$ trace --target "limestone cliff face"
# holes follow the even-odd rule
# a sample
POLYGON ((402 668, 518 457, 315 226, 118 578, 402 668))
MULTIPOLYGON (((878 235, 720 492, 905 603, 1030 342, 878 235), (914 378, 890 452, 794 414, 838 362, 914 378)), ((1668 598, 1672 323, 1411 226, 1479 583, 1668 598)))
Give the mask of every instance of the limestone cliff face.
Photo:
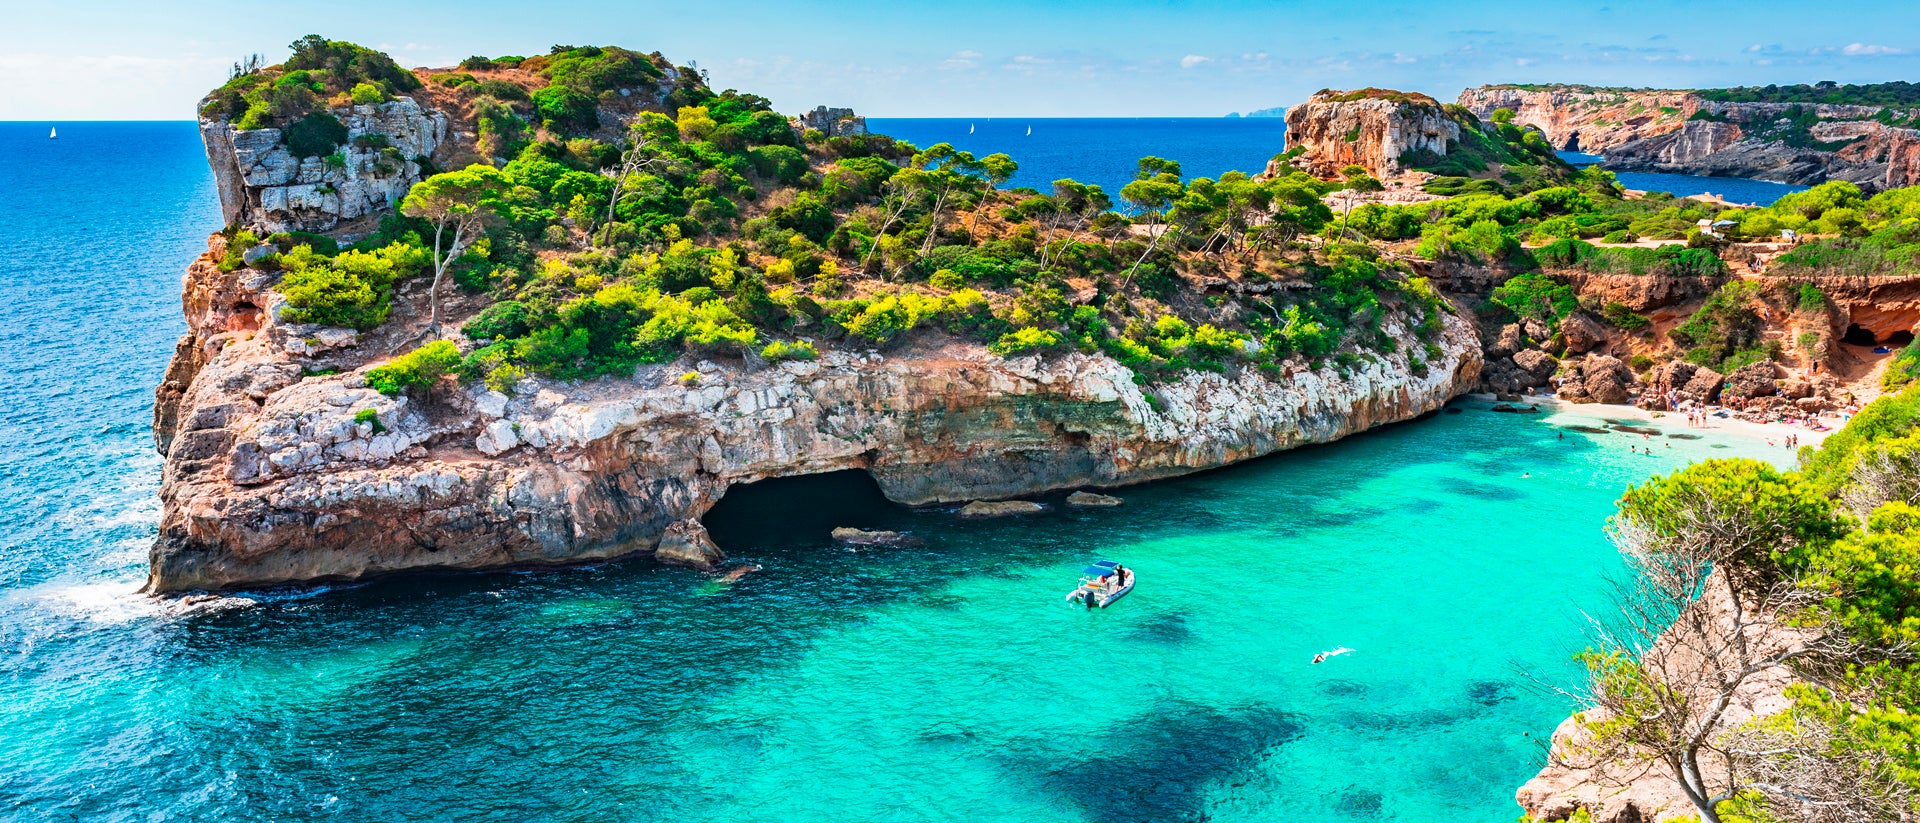
POLYGON ((1460 125, 1447 116, 1437 101, 1425 95, 1370 89, 1352 92, 1322 91, 1287 111, 1287 149, 1304 148, 1304 154, 1293 164, 1323 178, 1337 177, 1340 169, 1357 163, 1378 179, 1397 176, 1401 171, 1400 156, 1407 151, 1426 151, 1443 157, 1460 138, 1460 125))
MULTIPOLYGON (((365 387, 361 371, 303 377, 306 353, 355 344, 273 320, 270 274, 218 271, 209 254, 189 270, 186 306, 190 322, 155 408, 156 442, 166 455, 161 532, 152 550, 150 590, 164 592, 352 579, 409 570, 486 568, 574 563, 651 549, 668 526, 702 514, 736 482, 854 468, 868 470, 893 501, 927 504, 1139 482, 1219 466, 1307 443, 1322 442, 1431 411, 1475 385, 1482 360, 1471 324, 1448 313, 1438 357, 1416 376, 1401 353, 1339 375, 1331 367, 1272 379, 1248 369, 1233 377, 1201 373, 1143 392, 1124 367, 1103 355, 1000 359, 969 343, 930 344, 893 355, 829 352, 818 362, 759 367, 696 360, 642 369, 634 378, 573 384, 525 381, 512 396, 444 383, 429 396, 389 398, 365 387), (678 377, 691 369, 701 376, 691 385, 678 377)), ((1387 331, 1406 335, 1406 323, 1396 317, 1387 331)))
MULTIPOLYGON (((1604 155, 1606 169, 1757 178, 1802 184, 1846 179, 1872 191, 1907 186, 1920 180, 1920 130, 1894 127, 1878 122, 1882 106, 1710 102, 1694 92, 1665 90, 1608 90, 1574 86, 1525 88, 1490 86, 1463 91, 1457 102, 1486 119, 1500 107, 1514 110, 1518 124, 1538 126, 1558 148, 1604 155), (1818 120, 1807 132, 1814 145, 1794 147, 1777 137, 1781 123, 1797 114, 1818 120)), ((1896 110, 1896 119, 1907 122, 1920 110, 1896 110)))
POLYGON ((409 96, 377 105, 356 105, 332 110, 347 129, 348 141, 340 147, 340 163, 324 157, 294 157, 278 128, 239 130, 223 118, 203 118, 199 125, 227 224, 245 226, 264 233, 291 231, 332 232, 351 221, 389 211, 413 184, 429 174, 434 160, 451 138, 450 117, 441 110, 424 108, 409 96))
POLYGON ((1487 121, 1501 107, 1515 111, 1515 124, 1540 128, 1555 148, 1599 154, 1634 141, 1650 138, 1680 129, 1701 103, 1696 95, 1682 91, 1612 91, 1573 86, 1557 87, 1531 87, 1486 86, 1463 91, 1456 101, 1487 121))

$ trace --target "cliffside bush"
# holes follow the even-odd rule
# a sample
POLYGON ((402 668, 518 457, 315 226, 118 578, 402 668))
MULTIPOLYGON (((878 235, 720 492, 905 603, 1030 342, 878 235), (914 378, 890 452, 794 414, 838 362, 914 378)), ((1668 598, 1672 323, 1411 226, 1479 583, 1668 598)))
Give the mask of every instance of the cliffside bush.
POLYGON ((288 321, 367 330, 382 324, 391 308, 391 286, 398 280, 415 275, 430 263, 427 250, 417 245, 396 242, 376 251, 349 250, 329 259, 306 245, 297 246, 281 256, 280 265, 286 273, 277 289, 288 299, 284 315, 288 321))
POLYGON ((411 390, 429 387, 437 379, 452 372, 462 362, 457 348, 451 341, 437 340, 428 343, 381 366, 367 371, 366 376, 367 386, 391 397, 411 390))

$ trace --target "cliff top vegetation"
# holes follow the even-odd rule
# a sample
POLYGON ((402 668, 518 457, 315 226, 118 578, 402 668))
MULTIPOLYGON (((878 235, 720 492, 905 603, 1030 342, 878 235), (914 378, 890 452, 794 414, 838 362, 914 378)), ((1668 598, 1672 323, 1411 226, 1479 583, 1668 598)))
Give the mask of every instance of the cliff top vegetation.
POLYGON ((1361 242, 1310 249, 1298 241, 1327 227, 1333 216, 1320 197, 1344 185, 1296 173, 1258 180, 1240 173, 1189 179, 1175 162, 1149 156, 1120 192, 1062 179, 1046 190, 1000 188, 1018 167, 1007 155, 975 156, 946 144, 921 148, 878 135, 829 136, 799 129, 755 95, 709 90, 697 71, 613 47, 557 47, 547 57, 472 58, 454 69, 426 71, 421 93, 452 101, 480 137, 469 165, 416 185, 467 192, 459 209, 407 207, 352 244, 293 234, 262 237, 235 226, 224 265, 241 266, 246 249, 270 243, 274 252, 252 265, 282 270, 288 320, 367 329, 386 323, 397 282, 429 273, 490 304, 462 326, 471 343, 458 371, 501 388, 530 373, 565 379, 630 373, 638 364, 670 361, 685 352, 772 360, 815 357, 822 346, 892 347, 931 335, 973 339, 1004 355, 1072 350, 1107 352, 1148 382, 1195 369, 1349 368, 1409 345, 1416 371, 1438 355, 1440 300, 1431 288, 1361 242), (650 80, 660 92, 638 107, 619 91, 650 80), (1411 342, 1384 331, 1395 314, 1415 331, 1411 342))

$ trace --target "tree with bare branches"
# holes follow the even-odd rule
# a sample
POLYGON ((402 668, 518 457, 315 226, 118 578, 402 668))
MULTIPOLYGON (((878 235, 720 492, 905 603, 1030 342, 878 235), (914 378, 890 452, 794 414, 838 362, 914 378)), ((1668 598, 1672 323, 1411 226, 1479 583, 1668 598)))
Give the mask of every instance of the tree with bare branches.
POLYGON ((1589 708, 1576 716, 1579 734, 1554 750, 1560 765, 1588 771, 1596 779, 1624 784, 1657 769, 1672 778, 1703 823, 1719 823, 1718 804, 1768 787, 1746 778, 1757 772, 1758 755, 1728 742, 1727 734, 1745 720, 1740 707, 1761 690, 1784 687, 1798 663, 1851 659, 1858 646, 1830 625, 1799 623, 1822 601, 1824 593, 1803 585, 1799 576, 1810 553, 1844 536, 1851 527, 1816 490, 1796 476, 1747 459, 1705 462, 1629 490, 1610 529, 1632 572, 1616 596, 1617 615, 1596 622, 1595 647, 1582 656, 1589 677, 1572 695, 1589 708))

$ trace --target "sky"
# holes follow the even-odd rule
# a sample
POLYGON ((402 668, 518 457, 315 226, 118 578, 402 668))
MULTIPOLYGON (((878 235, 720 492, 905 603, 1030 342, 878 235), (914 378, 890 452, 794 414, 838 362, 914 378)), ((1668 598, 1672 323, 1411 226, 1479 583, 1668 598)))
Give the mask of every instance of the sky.
POLYGON ((879 117, 1212 116, 1296 103, 1320 88, 1389 87, 1452 99, 1463 88, 1497 82, 1559 82, 1676 88, 1811 82, 1920 81, 1920 3, 1906 2, 1598 2, 1559 4, 1502 0, 1188 2, 1131 0, 979 0, 928 4, 903 0, 706 0, 545 3, 490 0, 314 0, 305 3, 0 0, 1 120, 186 120, 200 97, 225 80, 231 63, 254 51, 277 63, 295 38, 312 33, 380 48, 408 66, 448 66, 469 55, 540 54, 554 45, 619 45, 700 66, 715 86, 763 94, 788 113, 828 104, 879 117))

